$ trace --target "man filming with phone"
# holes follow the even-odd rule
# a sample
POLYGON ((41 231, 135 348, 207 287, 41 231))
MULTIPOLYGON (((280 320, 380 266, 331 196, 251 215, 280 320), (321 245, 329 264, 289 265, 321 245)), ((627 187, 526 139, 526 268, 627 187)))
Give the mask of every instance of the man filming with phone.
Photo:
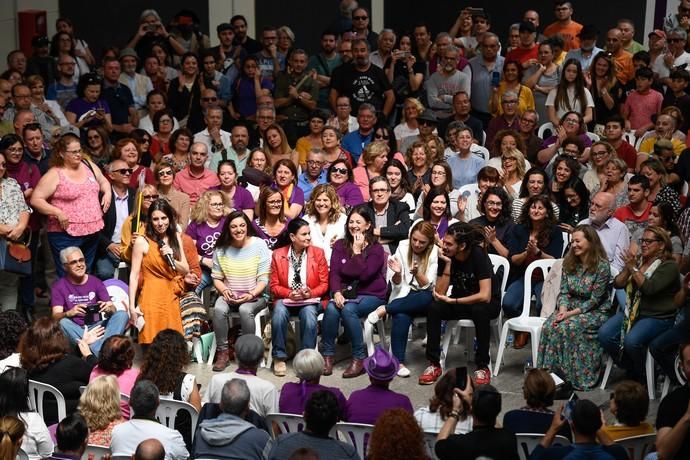
POLYGON ((82 340, 90 349, 93 354, 97 356, 103 343, 109 336, 123 334, 129 320, 127 310, 118 310, 112 301, 105 286, 101 280, 94 276, 86 273, 85 258, 80 248, 72 246, 64 249, 60 252, 60 259, 65 269, 65 277, 61 278, 53 285, 51 303, 53 320, 58 321, 63 332, 72 345, 78 345, 82 340))

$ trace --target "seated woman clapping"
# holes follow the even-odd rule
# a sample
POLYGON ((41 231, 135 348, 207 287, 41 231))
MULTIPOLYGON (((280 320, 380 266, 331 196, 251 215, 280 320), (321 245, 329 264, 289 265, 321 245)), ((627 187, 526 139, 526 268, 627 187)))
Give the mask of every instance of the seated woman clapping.
POLYGON ((607 319, 610 308, 610 294, 611 268, 605 251, 596 230, 588 225, 580 225, 575 228, 572 234, 571 248, 564 258, 560 289, 555 309, 544 324, 540 341, 538 367, 556 371, 577 389, 584 390, 593 388, 599 380, 603 351, 596 337, 599 328, 607 319))
POLYGON ((271 264, 270 289, 275 301, 272 316, 271 330, 273 343, 274 374, 281 377, 286 375, 287 370, 285 362, 288 356, 285 345, 290 314, 298 314, 300 320, 301 338, 301 348, 315 348, 317 335, 317 315, 322 309, 320 303, 321 297, 328 292, 328 266, 322 249, 311 244, 310 227, 307 221, 297 217, 288 224, 287 235, 274 250, 271 264))
POLYGON ((325 360, 324 375, 331 375, 334 362, 335 342, 341 319, 352 344, 352 361, 342 378, 356 377, 364 373, 363 360, 367 355, 364 343, 360 318, 365 316, 386 301, 387 289, 384 270, 385 266, 384 249, 373 234, 374 222, 373 213, 367 205, 358 205, 350 212, 346 225, 345 238, 336 241, 332 252, 330 268, 330 289, 332 293, 332 300, 327 306, 322 326, 323 337, 321 350, 325 360))
POLYGON ((436 240, 436 230, 433 224, 420 220, 412 227, 409 239, 401 241, 393 257, 388 260, 388 275, 392 288, 388 306, 381 306, 369 315, 368 321, 373 324, 377 324, 378 320, 387 314, 391 314, 393 318, 391 337, 392 353, 400 363, 397 375, 401 377, 408 377, 410 373, 409 369, 404 365, 406 348, 409 328, 414 316, 425 316, 429 305, 433 302, 432 291, 436 279, 438 260, 438 247, 434 244, 436 240))

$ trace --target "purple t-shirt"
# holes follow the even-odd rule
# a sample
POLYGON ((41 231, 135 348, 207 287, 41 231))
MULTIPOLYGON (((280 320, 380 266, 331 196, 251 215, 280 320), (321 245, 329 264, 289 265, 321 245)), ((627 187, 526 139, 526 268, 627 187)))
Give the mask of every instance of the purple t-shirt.
POLYGON ((353 183, 348 181, 336 188, 336 192, 340 200, 342 206, 347 207, 352 207, 356 206, 365 202, 362 194, 358 186, 353 183))
MULTIPOLYGON (((77 121, 85 113, 91 110, 95 110, 98 108, 103 108, 106 114, 110 114, 110 109, 108 104, 103 98, 95 102, 89 102, 80 97, 78 97, 70 101, 65 110, 76 114, 77 121)), ((86 142, 86 133, 89 127, 94 126, 99 126, 104 125, 104 123, 94 118, 83 126, 80 130, 82 137, 82 142, 86 142)))
POLYGON ((302 415, 304 412, 305 405, 311 394, 317 391, 325 390, 335 394, 342 414, 346 407, 346 399, 340 389, 333 387, 329 387, 319 384, 313 384, 305 382, 296 383, 296 382, 285 383, 280 392, 279 409, 280 413, 285 413, 302 415))
POLYGON ((343 415, 343 420, 352 423, 360 423, 374 425, 379 416, 386 410, 397 408, 403 409, 412 414, 413 408, 410 400, 407 396, 387 389, 371 385, 363 389, 352 392, 347 402, 345 411, 343 415))
MULTIPOLYGON (((99 301, 110 301, 110 296, 105 286, 101 280, 91 275, 87 275, 87 280, 84 284, 78 285, 72 284, 67 277, 58 280, 53 286, 51 292, 52 296, 51 301, 51 306, 62 306, 65 313, 79 304, 93 304, 99 301)), ((84 325, 84 316, 75 316, 70 319, 80 326, 84 325)))
POLYGON ((217 241, 224 227, 226 220, 224 216, 216 227, 211 227, 205 222, 201 222, 191 221, 186 230, 186 234, 196 241, 196 247, 199 254, 200 255, 207 258, 212 258, 214 249, 217 241))
POLYGON ((234 195, 232 201, 233 207, 237 210, 255 209, 255 203, 252 196, 250 192, 244 188, 236 185, 234 195))

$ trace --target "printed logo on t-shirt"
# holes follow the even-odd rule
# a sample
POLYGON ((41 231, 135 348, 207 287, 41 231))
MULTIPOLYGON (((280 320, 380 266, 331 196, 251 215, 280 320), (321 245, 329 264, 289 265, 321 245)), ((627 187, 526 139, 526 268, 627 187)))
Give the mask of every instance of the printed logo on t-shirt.
POLYGON ((72 305, 85 304, 93 303, 96 298, 96 293, 93 291, 89 291, 88 294, 84 295, 73 294, 69 294, 67 299, 72 305))
POLYGON ((366 75, 360 75, 352 82, 353 90, 352 96, 356 101, 361 102, 369 102, 373 98, 374 94, 374 89, 376 85, 373 79, 366 75))

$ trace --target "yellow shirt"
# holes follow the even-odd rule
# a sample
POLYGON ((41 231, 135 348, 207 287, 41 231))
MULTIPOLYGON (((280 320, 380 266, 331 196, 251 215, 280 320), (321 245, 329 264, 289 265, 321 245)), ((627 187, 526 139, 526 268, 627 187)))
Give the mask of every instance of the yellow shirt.
POLYGON ((602 427, 602 430, 615 441, 616 440, 634 436, 656 433, 654 428, 651 424, 644 422, 637 426, 613 425, 602 427))
MULTIPOLYGON (((520 85, 518 93, 518 110, 520 114, 524 113, 527 110, 535 110, 535 103, 533 93, 531 89, 524 85, 520 85)), ((507 91, 505 82, 501 81, 498 88, 497 106, 495 111, 491 111, 494 117, 501 115, 503 112, 501 102, 503 94, 507 91)))

